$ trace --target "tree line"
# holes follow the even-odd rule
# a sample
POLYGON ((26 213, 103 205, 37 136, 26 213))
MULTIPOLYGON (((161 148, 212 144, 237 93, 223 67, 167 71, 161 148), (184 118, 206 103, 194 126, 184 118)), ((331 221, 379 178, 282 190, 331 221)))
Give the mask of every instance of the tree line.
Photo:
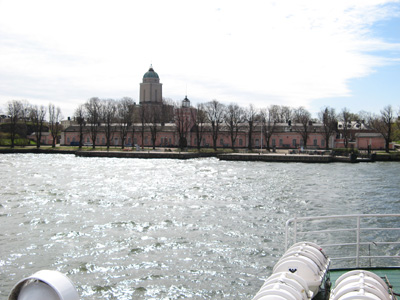
MULTIPOLYGON (((310 112, 303 107, 294 108, 281 105, 271 105, 266 108, 258 109, 251 104, 246 108, 233 103, 226 105, 216 100, 200 103, 196 107, 192 107, 186 97, 184 101, 173 101, 165 98, 161 104, 136 105, 131 98, 126 97, 119 100, 92 98, 85 103, 79 106, 75 113, 75 117, 80 127, 80 138, 79 145, 82 145, 83 132, 84 126, 88 125, 94 149, 97 135, 100 129, 105 132, 107 149, 109 148, 113 133, 113 124, 118 124, 123 148, 124 148, 128 133, 131 132, 133 137, 136 129, 142 139, 141 143, 143 147, 146 127, 150 133, 153 149, 158 135, 164 123, 175 123, 175 129, 179 139, 178 147, 183 148, 187 146, 187 138, 189 131, 194 132, 196 139, 196 147, 200 150, 202 141, 205 134, 211 134, 213 147, 216 151, 218 138, 222 130, 228 132, 232 148, 237 144, 239 133, 246 132, 248 139, 248 149, 253 150, 252 142, 256 124, 261 126, 267 150, 270 150, 270 143, 272 135, 277 132, 279 123, 286 123, 299 133, 303 141, 303 145, 307 145, 308 138, 313 129, 312 123, 322 123, 322 133, 327 142, 333 134, 341 133, 346 148, 348 147, 351 128, 347 125, 355 122, 358 126, 371 129, 381 133, 386 143, 386 150, 389 151, 389 143, 395 138, 400 139, 399 134, 400 123, 399 119, 400 111, 396 113, 392 106, 386 106, 379 115, 362 111, 356 114, 345 108, 337 113, 334 108, 324 107, 318 114, 318 119, 313 118, 310 112), (339 128, 339 122, 345 124, 339 128), (397 123, 397 131, 393 128, 397 123), (134 127, 133 124, 140 124, 134 127), (103 124, 102 129, 99 124, 103 124)), ((324 145, 328 149, 329 145, 324 145)))
MULTIPOLYGON (((279 123, 285 123, 300 134, 303 145, 307 145, 308 138, 313 129, 312 123, 320 123, 325 141, 335 134, 340 133, 346 149, 349 145, 351 128, 350 124, 354 123, 361 128, 368 128, 381 134, 385 140, 385 147, 388 152, 390 142, 400 139, 400 110, 396 111, 391 105, 384 107, 379 114, 373 114, 363 111, 354 114, 346 108, 337 113, 334 108, 325 107, 320 110, 317 118, 313 118, 310 112, 303 107, 294 108, 281 105, 271 105, 265 108, 257 109, 251 104, 245 108, 233 103, 226 105, 216 100, 198 104, 194 107, 190 106, 190 101, 174 101, 165 98, 160 104, 152 103, 144 105, 137 105, 132 98, 126 97, 119 99, 101 99, 93 96, 75 110, 74 118, 79 128, 79 147, 83 147, 83 136, 88 131, 94 149, 98 135, 101 131, 105 135, 107 150, 110 146, 117 128, 123 149, 126 145, 127 137, 130 132, 133 137, 137 133, 141 138, 141 145, 144 145, 145 130, 150 132, 152 145, 155 149, 157 136, 166 123, 174 123, 176 132, 179 138, 179 148, 187 147, 187 136, 190 131, 196 135, 196 146, 199 150, 205 133, 211 135, 214 149, 216 150, 218 138, 222 130, 228 133, 231 145, 234 149, 240 132, 246 132, 248 139, 248 150, 254 149, 252 143, 256 124, 261 127, 267 150, 271 148, 270 143, 272 135, 277 132, 279 123)), ((61 110, 50 103, 47 109, 43 106, 30 105, 27 101, 14 100, 7 103, 7 111, 10 118, 9 127, 11 147, 14 147, 14 141, 17 134, 21 134, 29 122, 34 131, 38 142, 36 147, 40 147, 41 134, 45 124, 46 113, 48 112, 48 126, 53 138, 53 148, 61 129, 61 110)), ((326 141, 325 148, 330 147, 326 141)))
POLYGON ((43 132, 50 132, 52 139, 52 147, 56 147, 57 140, 62 130, 61 123, 62 116, 60 108, 51 103, 46 107, 42 105, 40 106, 31 104, 25 100, 14 100, 7 103, 7 117, 9 121, 2 126, 2 131, 8 133, 11 148, 14 148, 16 139, 19 138, 24 140, 23 145, 26 143, 27 136, 34 133, 36 142, 36 147, 40 148, 42 136, 43 132), (48 118, 46 118, 47 112, 48 114, 48 118))

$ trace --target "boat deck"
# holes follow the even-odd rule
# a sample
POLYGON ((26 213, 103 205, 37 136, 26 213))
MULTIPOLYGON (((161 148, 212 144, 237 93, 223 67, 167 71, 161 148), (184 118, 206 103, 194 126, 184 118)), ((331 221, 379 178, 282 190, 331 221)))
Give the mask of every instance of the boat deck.
MULTIPOLYGON (((389 287, 392 287, 392 291, 396 294, 394 295, 397 296, 400 294, 400 267, 389 267, 387 268, 361 268, 364 270, 369 271, 374 273, 380 277, 387 283, 389 287)), ((344 269, 331 269, 330 272, 330 278, 332 285, 333 288, 335 284, 335 282, 340 276, 349 271, 355 270, 353 269, 346 269, 342 268, 344 269)), ((399 297, 398 297, 394 299, 400 299, 399 297)))
POLYGON ((296 217, 288 220, 286 224, 286 251, 290 244, 296 244, 298 240, 312 242, 320 246, 322 251, 331 259, 330 268, 330 278, 332 289, 335 287, 335 281, 342 275, 347 272, 354 270, 366 270, 374 273, 383 279, 392 289, 393 295, 393 299, 400 299, 400 242, 399 238, 400 228, 400 214, 371 214, 363 215, 357 214, 355 215, 321 216, 305 217, 296 217))

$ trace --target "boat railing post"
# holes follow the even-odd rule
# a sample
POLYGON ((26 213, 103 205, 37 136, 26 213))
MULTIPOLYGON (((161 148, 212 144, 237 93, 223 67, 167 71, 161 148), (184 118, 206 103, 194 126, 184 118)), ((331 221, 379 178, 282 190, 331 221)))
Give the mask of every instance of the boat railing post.
POLYGON ((292 240, 292 237, 289 236, 289 227, 292 222, 293 222, 293 239, 292 244, 296 243, 297 229, 297 221, 296 217, 288 220, 287 221, 285 227, 285 251, 287 251, 289 246, 289 239, 292 240))
POLYGON ((356 266, 358 269, 359 265, 359 261, 360 241, 360 216, 357 216, 357 221, 356 244, 356 266))
POLYGON ((288 230, 290 222, 290 221, 289 219, 286 223, 285 230, 285 252, 287 251, 288 247, 288 242, 289 236, 288 238, 289 232, 289 228, 288 230))

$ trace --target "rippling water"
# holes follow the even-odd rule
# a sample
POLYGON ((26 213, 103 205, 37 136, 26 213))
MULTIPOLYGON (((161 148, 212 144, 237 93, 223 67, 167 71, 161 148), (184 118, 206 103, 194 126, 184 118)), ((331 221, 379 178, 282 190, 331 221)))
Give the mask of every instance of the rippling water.
POLYGON ((283 254, 284 226, 286 219, 295 215, 300 216, 359 213, 399 213, 400 191, 400 167, 399 163, 321 164, 242 162, 220 161, 216 159, 168 160, 115 159, 105 158, 82 158, 71 155, 0 155, 0 298, 6 298, 17 281, 41 269, 55 269, 67 274, 77 287, 82 299, 248 299, 253 297, 277 260, 283 254))

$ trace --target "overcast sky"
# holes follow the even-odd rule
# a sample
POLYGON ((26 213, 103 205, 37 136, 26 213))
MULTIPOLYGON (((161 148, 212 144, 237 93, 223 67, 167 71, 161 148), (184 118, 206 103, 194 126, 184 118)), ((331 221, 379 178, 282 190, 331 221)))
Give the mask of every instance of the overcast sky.
POLYGON ((64 0, 0 0, 0 107, 4 113, 7 102, 14 99, 27 99, 31 104, 47 105, 51 103, 61 107, 64 117, 72 116, 77 107, 91 97, 116 98, 128 96, 139 102, 139 84, 151 63, 163 83, 163 97, 181 101, 186 94, 193 104, 216 99, 226 104, 235 103, 245 107, 252 104, 259 108, 274 104, 306 107, 315 115, 324 106, 335 107, 338 111, 347 106, 353 113, 362 110, 378 113, 385 105, 392 104, 396 109, 400 107, 400 1, 372 0, 345 0, 213 1, 180 1, 158 0, 146 1, 114 0, 64 0))

